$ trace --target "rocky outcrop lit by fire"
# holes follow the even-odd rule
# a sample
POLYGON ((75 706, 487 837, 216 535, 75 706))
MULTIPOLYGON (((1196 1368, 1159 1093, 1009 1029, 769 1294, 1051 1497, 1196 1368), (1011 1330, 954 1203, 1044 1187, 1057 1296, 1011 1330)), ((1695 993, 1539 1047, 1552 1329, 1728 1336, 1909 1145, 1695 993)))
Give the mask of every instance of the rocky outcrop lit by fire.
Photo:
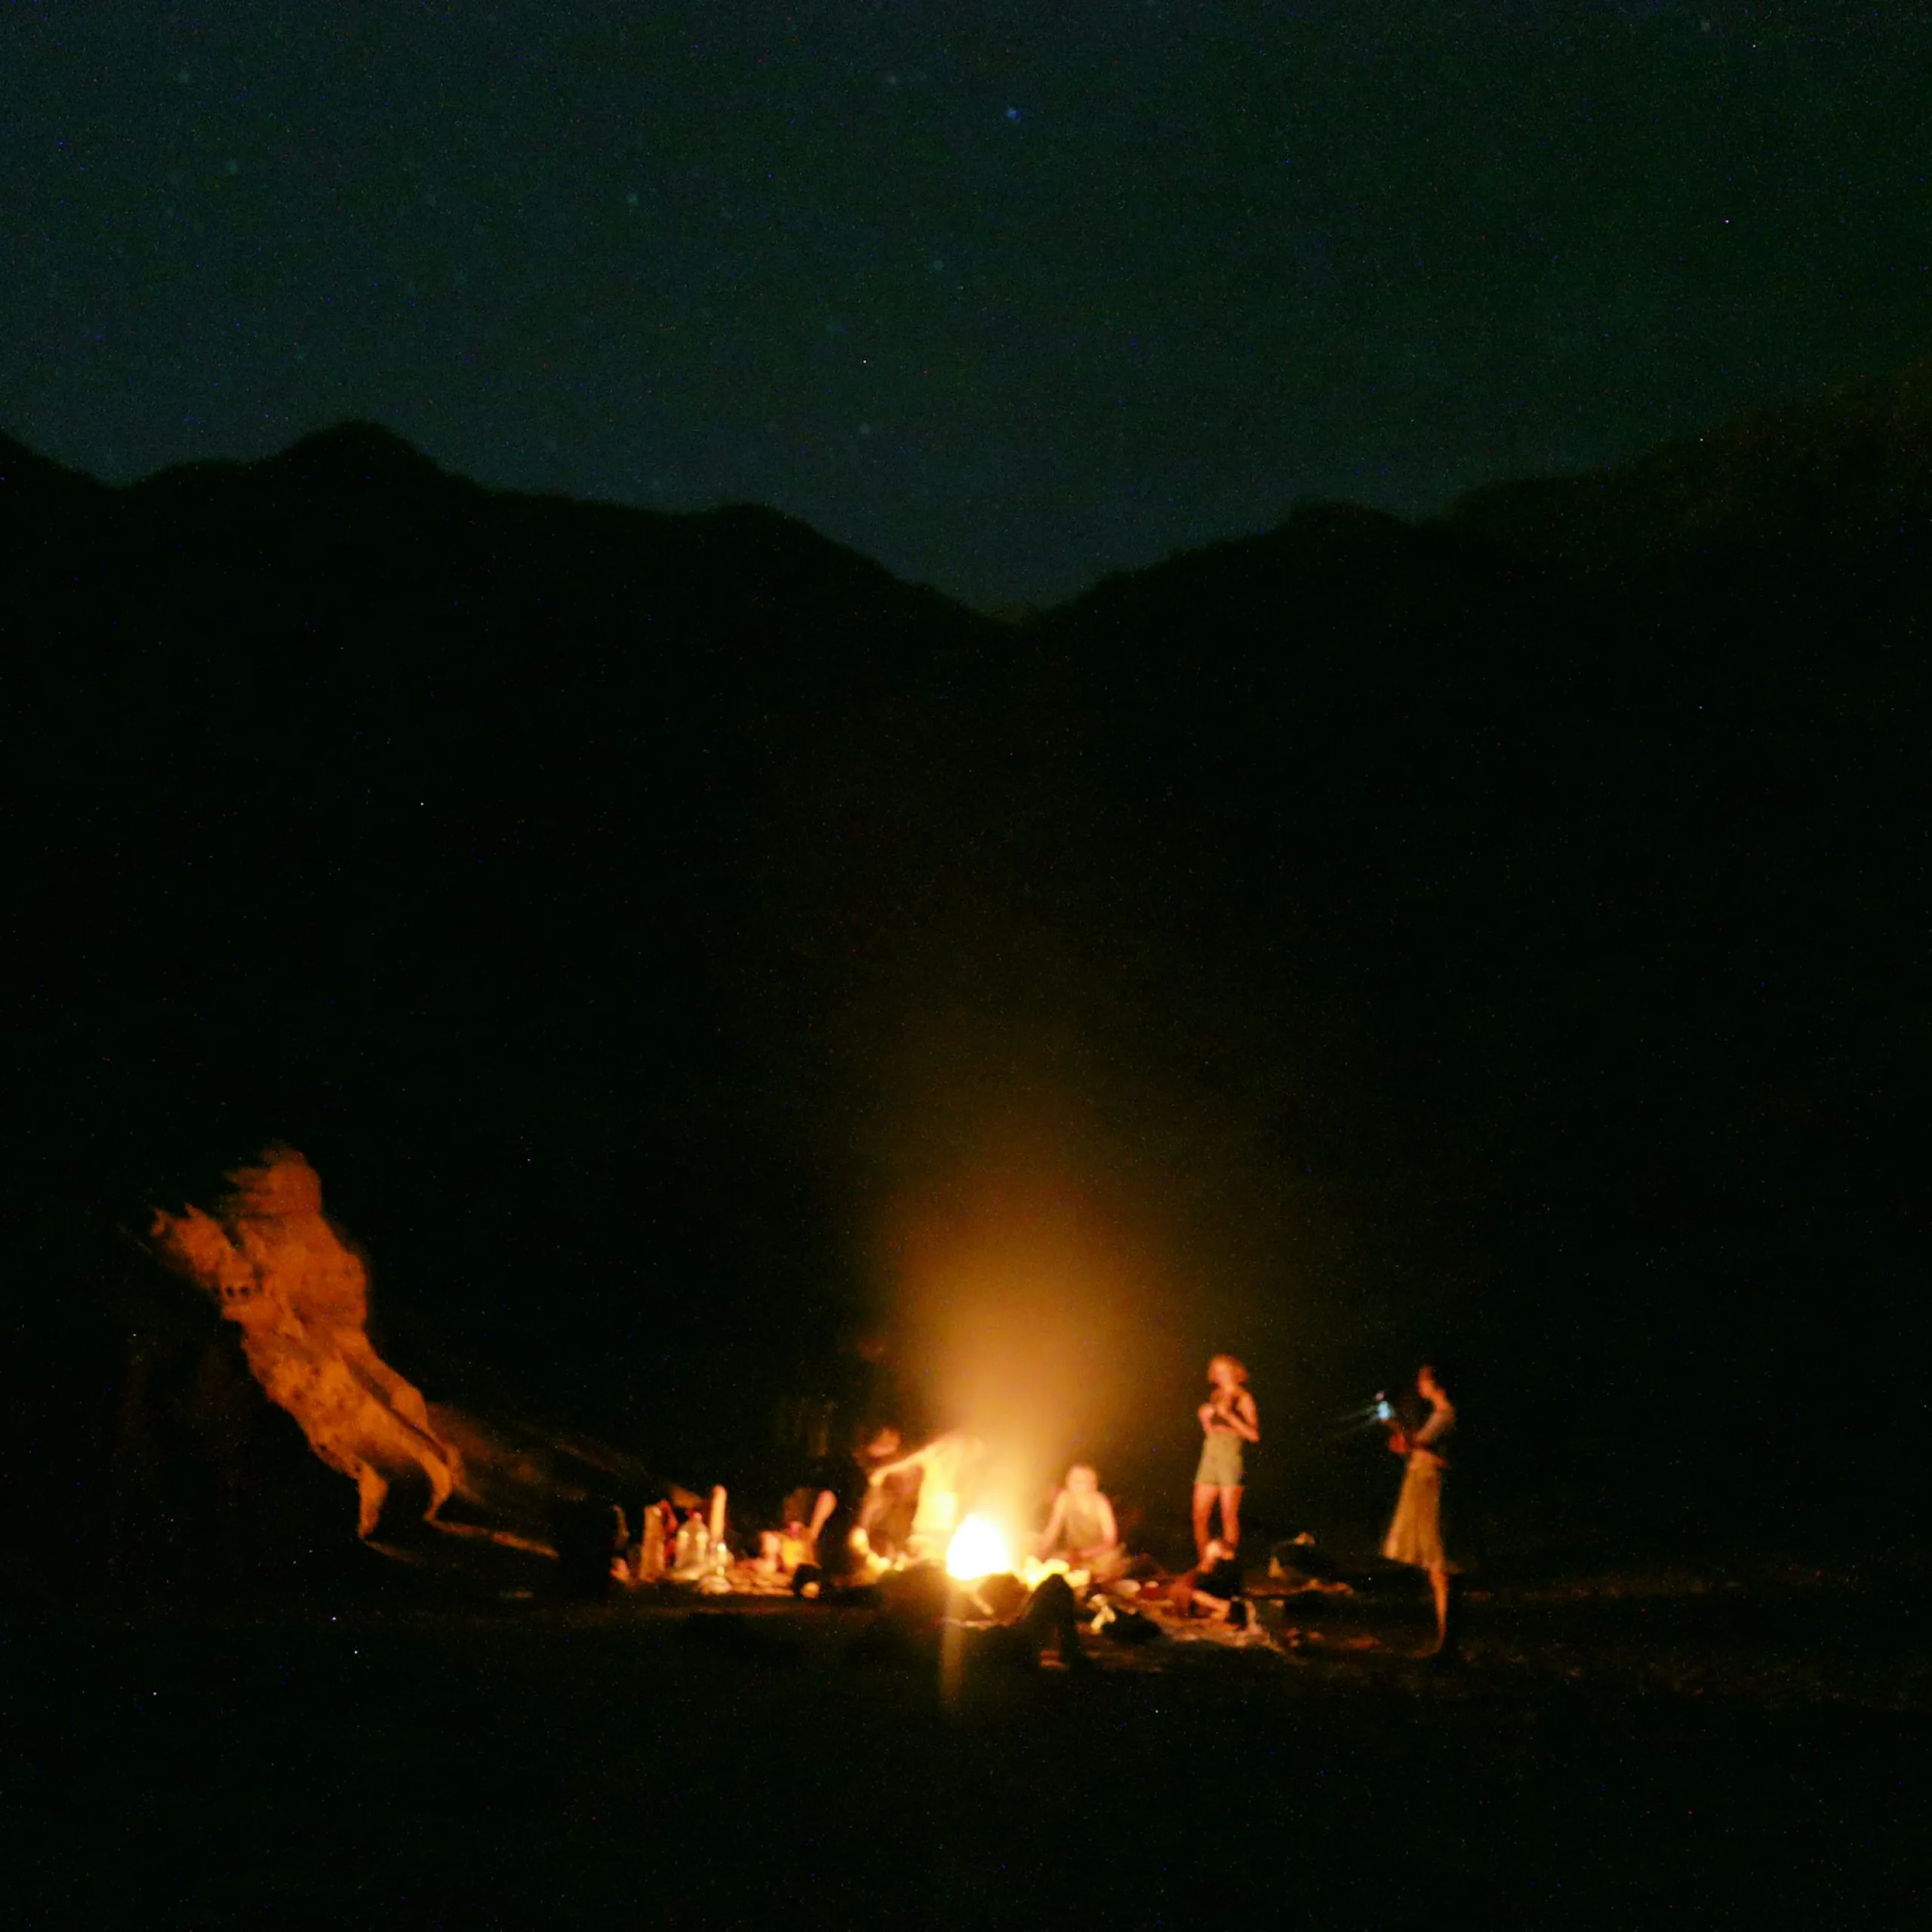
POLYGON ((240 1327, 245 1355, 254 1377, 270 1399, 294 1417, 318 1457, 357 1484, 360 1532, 366 1538, 376 1528, 392 1488, 426 1491, 421 1514, 433 1519, 462 1475, 460 1453, 435 1429, 421 1393, 377 1355, 367 1335, 368 1285, 365 1266, 322 1214, 320 1177, 300 1153, 278 1148, 229 1177, 232 1189, 211 1214, 192 1206, 182 1214, 158 1213, 152 1232, 165 1258, 214 1298, 223 1315, 240 1327))

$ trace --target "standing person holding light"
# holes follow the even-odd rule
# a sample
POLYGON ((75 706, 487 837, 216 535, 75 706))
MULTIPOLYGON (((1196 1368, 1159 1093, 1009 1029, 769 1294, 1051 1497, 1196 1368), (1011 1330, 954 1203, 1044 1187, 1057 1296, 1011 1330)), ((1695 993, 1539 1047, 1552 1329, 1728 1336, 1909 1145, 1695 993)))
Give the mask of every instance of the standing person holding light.
POLYGON ((1217 1502, 1220 1511, 1220 1540, 1231 1555, 1238 1551, 1240 1537, 1239 1511, 1244 1477, 1244 1444, 1259 1442, 1258 1412, 1255 1399, 1247 1387, 1247 1372, 1244 1364, 1231 1355, 1217 1353, 1208 1364, 1210 1397, 1196 1411, 1204 1438, 1192 1491, 1192 1521, 1198 1555, 1204 1563, 1212 1537, 1210 1527, 1217 1502))
POLYGON ((1447 1465, 1447 1441, 1455 1426, 1456 1413, 1434 1365, 1425 1364, 1417 1372, 1416 1389, 1431 1407, 1428 1418, 1412 1432, 1398 1426, 1392 1429, 1389 1446, 1392 1452, 1406 1458, 1405 1475, 1383 1552, 1386 1559, 1423 1569, 1429 1580, 1437 1624, 1437 1642, 1430 1657, 1446 1664, 1456 1657, 1454 1569, 1445 1554, 1441 1521, 1442 1479, 1447 1465))

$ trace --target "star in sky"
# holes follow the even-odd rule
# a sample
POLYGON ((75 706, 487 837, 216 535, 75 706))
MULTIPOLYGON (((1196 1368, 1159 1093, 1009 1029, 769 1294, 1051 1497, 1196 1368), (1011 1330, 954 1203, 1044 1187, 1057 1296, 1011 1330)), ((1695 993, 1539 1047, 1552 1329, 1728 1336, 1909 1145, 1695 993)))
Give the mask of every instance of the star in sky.
POLYGON ((1103 572, 1278 521, 1298 498, 1347 497, 1413 513, 1491 478, 1616 460, 1739 411, 1910 359, 1926 340, 1932 236, 1920 138, 1932 45, 1907 17, 1798 5, 1780 14, 1632 4, 1457 11, 1404 0, 1374 9, 981 7, 666 4, 582 13, 512 0, 482 14, 213 0, 190 18, 137 9, 8 8, 0 19, 12 254, 0 325, 0 429, 63 461, 119 479, 208 454, 250 457, 342 417, 373 417, 482 481, 673 506, 761 499, 912 575, 989 605, 1064 596, 1103 572))

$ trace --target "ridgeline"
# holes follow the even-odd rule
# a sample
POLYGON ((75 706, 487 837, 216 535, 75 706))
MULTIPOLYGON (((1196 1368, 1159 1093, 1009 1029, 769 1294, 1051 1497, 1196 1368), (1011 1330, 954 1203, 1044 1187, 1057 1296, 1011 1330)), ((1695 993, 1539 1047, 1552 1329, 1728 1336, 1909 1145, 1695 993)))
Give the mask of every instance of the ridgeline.
POLYGON ((938 1187, 977 1133, 1052 1132, 1097 1214, 1124 1203, 1290 1411, 1454 1348, 1486 1418, 1490 1487, 1559 1515, 1801 1535, 1881 1520, 1903 1483, 1924 1401, 1906 1371, 1909 1276, 1924 1209, 1908 1152, 1925 1073, 1924 761, 1932 381, 1923 368, 1586 478, 1496 486, 1419 525, 1339 506, 1102 584, 1066 608, 997 623, 755 507, 681 516, 484 491, 367 425, 328 431, 260 464, 200 464, 112 490, 0 441, 0 635, 17 989, 7 1021, 10 1507, 72 1552, 143 1423, 114 1377, 149 1211, 185 1202, 272 1140, 301 1149, 371 1256, 390 1353, 417 1380, 467 1380, 621 1435, 746 1461, 787 1367, 891 1294, 878 1257, 883 1204, 938 1187))

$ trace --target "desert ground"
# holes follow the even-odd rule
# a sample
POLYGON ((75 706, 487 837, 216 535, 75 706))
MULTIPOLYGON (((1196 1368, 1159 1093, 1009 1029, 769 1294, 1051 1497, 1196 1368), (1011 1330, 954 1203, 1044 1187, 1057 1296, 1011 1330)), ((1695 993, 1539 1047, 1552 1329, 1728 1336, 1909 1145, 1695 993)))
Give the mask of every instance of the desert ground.
POLYGON ((24 1926, 617 1923, 971 1927, 1078 1924, 1374 1926, 1906 1924, 1925 1909, 1932 1687, 1921 1599, 1907 1574, 1789 1563, 1702 1576, 1678 1568, 1489 1577, 1473 1588, 1464 1667, 1433 1672, 1417 1662, 1426 1617, 1407 1578, 1362 1577, 1355 1595, 1289 1596, 1269 1611, 1267 1643, 1088 1641, 1098 1671, 971 1669, 951 1695, 923 1665, 862 1661, 867 1611, 634 1593, 577 1606, 523 1597, 251 1613, 207 1606, 138 1619, 16 1622, 6 1627, 10 1918, 24 1926))

